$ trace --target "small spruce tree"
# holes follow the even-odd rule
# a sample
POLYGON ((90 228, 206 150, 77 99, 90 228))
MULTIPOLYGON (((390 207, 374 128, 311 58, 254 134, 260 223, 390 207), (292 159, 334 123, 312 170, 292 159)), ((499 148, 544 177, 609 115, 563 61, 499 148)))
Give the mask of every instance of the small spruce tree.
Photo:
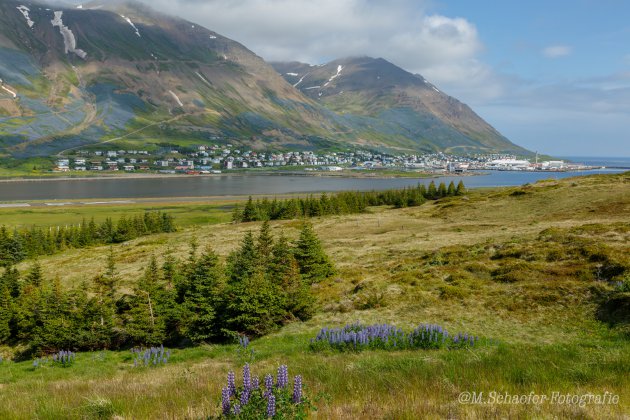
POLYGON ((334 267, 324 250, 319 239, 313 229, 312 225, 304 221, 300 235, 295 244, 294 255, 297 261, 299 267, 300 273, 305 281, 309 284, 319 282, 334 274, 334 267))
POLYGON ((454 196, 456 192, 456 188, 453 181, 451 181, 448 186, 447 193, 448 196, 454 196))
POLYGON ((462 180, 460 180, 457 186, 456 191, 456 195, 462 195, 466 193, 466 189, 462 180))

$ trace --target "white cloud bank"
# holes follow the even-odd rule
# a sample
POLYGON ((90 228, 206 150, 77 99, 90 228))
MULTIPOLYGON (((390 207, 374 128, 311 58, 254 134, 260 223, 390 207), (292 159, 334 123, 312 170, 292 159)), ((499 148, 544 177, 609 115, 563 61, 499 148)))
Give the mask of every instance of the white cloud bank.
POLYGON ((498 85, 492 84, 491 70, 477 58, 483 48, 476 26, 466 19, 426 13, 426 0, 393 0, 386 2, 371 0, 195 0, 143 0, 158 10, 183 17, 240 42, 268 61, 300 61, 317 64, 343 57, 365 55, 384 58, 409 71, 422 74, 433 83, 448 90, 471 89, 490 97, 500 93, 498 85))

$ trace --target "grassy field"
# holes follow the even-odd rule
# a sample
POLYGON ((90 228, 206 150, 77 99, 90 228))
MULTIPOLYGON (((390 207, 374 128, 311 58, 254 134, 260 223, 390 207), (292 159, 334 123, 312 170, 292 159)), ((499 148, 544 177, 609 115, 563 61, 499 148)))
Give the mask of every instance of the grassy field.
POLYGON ((0 208, 0 223, 11 228, 16 227, 20 228, 34 226, 47 227, 51 226, 79 224, 84 218, 89 221, 93 217, 96 223, 101 222, 109 217, 115 221, 124 215, 131 216, 143 213, 147 211, 161 211, 169 213, 175 217, 179 227, 184 228, 194 226, 229 222, 231 218, 230 209, 234 206, 233 202, 226 202, 221 200, 210 203, 196 202, 184 203, 170 202, 166 204, 152 203, 119 204, 99 205, 67 205, 56 207, 34 207, 0 208))
MULTIPOLYGON (((303 374, 309 396, 321 395, 316 418, 628 418, 630 411, 630 313, 610 311, 606 305, 616 288, 610 281, 620 267, 630 273, 630 173, 541 182, 530 186, 481 191, 401 210, 375 208, 366 214, 315 219, 315 228, 338 268, 338 275, 314 287, 318 300, 318 314, 308 322, 290 324, 273 334, 252 342, 254 353, 252 368, 255 374, 273 373, 279 364, 287 362, 291 374, 303 374), (389 322, 408 329, 421 323, 438 323, 453 333, 467 332, 481 337, 481 344, 470 349, 347 353, 309 351, 309 340, 322 326, 338 326, 357 321, 366 323, 389 322), (577 395, 611 393, 619 396, 618 404, 463 404, 457 401, 461 392, 483 392, 486 398, 492 392, 514 395, 544 394, 551 398, 554 393, 577 395)), ((33 369, 31 361, 0 363, 0 418, 118 418, 205 418, 219 413, 220 395, 228 370, 240 371, 245 361, 234 345, 210 345, 176 350, 167 367, 133 369, 130 352, 82 353, 73 367, 33 369)), ((172 211, 183 228, 179 232, 142 238, 114 247, 117 265, 127 289, 140 276, 151 254, 161 259, 167 249, 184 258, 190 241, 195 236, 201 245, 211 244, 222 257, 236 247, 244 232, 258 229, 258 223, 234 225, 220 222, 230 218, 220 207, 180 204, 172 211)), ((65 285, 78 285, 104 269, 108 247, 69 251, 39 260, 48 278, 59 276, 65 285)), ((297 236, 298 221, 272 222, 273 232, 297 236)), ((125 206, 99 209, 101 218, 123 210, 125 206)), ((49 209, 43 209, 27 219, 44 218, 49 209)), ((10 213, 13 220, 20 220, 20 213, 10 213)), ((0 349, 7 356, 13 349, 0 349)), ((27 271, 29 261, 19 267, 27 271)), ((88 214, 93 208, 80 208, 88 214)))

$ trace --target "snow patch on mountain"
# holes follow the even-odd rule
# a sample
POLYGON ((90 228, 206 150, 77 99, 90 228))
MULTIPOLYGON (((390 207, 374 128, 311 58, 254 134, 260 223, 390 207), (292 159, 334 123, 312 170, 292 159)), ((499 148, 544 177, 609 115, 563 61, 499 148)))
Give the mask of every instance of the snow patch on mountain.
POLYGON ((218 38, 214 35, 210 35, 209 38, 212 39, 216 39, 218 38))
POLYGON ((34 22, 30 19, 30 13, 29 15, 30 10, 29 8, 23 5, 20 6, 16 9, 19 10, 27 21, 27 25, 31 28, 34 26, 34 22))
POLYGON ((169 90, 169 92, 176 101, 180 107, 183 107, 183 104, 179 98, 173 91, 169 90))
POLYGON ((134 30, 136 35, 139 37, 141 37, 141 35, 138 29, 135 25, 131 20, 130 18, 123 16, 125 15, 119 15, 130 25, 131 25, 134 30))
POLYGON ((14 99, 17 98, 17 93, 11 90, 5 86, 2 79, 0 79, 0 88, 5 91, 12 95, 14 99))
POLYGON ((330 77, 328 81, 324 84, 324 87, 326 87, 335 79, 340 76, 341 73, 344 67, 342 65, 338 65, 336 74, 330 77))
POLYGON ((198 77, 205 83, 209 86, 213 87, 212 86, 212 85, 203 75, 198 72, 195 72, 198 77))
POLYGON ((310 74, 311 73, 309 73, 305 74, 305 75, 301 77, 299 81, 293 85, 293 87, 297 87, 298 86, 303 82, 304 78, 310 74))
POLYGON ((68 27, 64 25, 62 19, 63 11, 54 11, 54 19, 50 21, 54 27, 58 27, 64 41, 65 51, 67 55, 70 51, 83 59, 87 58, 87 54, 85 51, 76 48, 76 39, 72 31, 68 27))
POLYGON ((298 77, 299 75, 300 74, 296 73, 288 72, 290 73, 286 73, 286 75, 294 77, 298 77))
POLYGON ((322 87, 319 85, 315 86, 305 88, 305 90, 319 89, 322 87))

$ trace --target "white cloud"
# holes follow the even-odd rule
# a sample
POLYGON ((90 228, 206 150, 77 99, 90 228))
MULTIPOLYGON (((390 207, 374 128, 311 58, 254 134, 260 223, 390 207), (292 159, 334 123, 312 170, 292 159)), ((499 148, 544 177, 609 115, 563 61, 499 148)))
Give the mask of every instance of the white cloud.
POLYGON ((159 10, 181 16, 240 42, 268 61, 281 61, 296 60, 316 64, 343 57, 365 55, 384 58, 409 71, 423 74, 438 86, 454 86, 466 79, 468 84, 478 83, 481 75, 490 71, 476 58, 483 48, 475 25, 466 19, 426 13, 426 6, 430 0, 393 0, 386 2, 371 0, 220 0, 196 1, 192 0, 143 0, 159 10))
POLYGON ((568 56, 572 53, 572 47, 565 45, 552 45, 543 49, 542 52, 543 55, 549 58, 556 58, 568 56))

